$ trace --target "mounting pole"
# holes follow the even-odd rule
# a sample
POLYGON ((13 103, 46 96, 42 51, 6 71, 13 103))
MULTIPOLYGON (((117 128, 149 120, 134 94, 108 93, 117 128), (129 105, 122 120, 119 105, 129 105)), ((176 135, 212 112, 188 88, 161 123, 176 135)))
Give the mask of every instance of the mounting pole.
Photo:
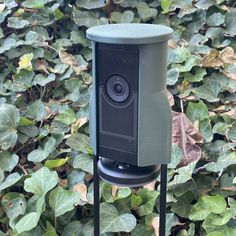
POLYGON ((99 182, 99 176, 98 172, 97 165, 99 158, 99 156, 98 155, 94 155, 93 160, 93 164, 94 174, 93 178, 94 182, 94 236, 100 236, 100 199, 99 182))
POLYGON ((167 181, 167 166, 168 165, 164 164, 162 165, 161 166, 161 174, 160 191, 160 220, 159 235, 161 236, 165 236, 166 232, 166 199, 167 181))

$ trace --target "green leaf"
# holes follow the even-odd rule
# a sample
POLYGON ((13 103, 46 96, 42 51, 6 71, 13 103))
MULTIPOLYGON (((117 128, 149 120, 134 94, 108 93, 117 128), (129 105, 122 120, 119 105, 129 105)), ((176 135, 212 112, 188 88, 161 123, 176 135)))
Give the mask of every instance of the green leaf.
POLYGON ((89 11, 81 11, 74 8, 72 13, 73 19, 77 25, 82 26, 90 27, 103 24, 108 24, 108 19, 103 17, 99 18, 97 14, 93 12, 89 11))
POLYGON ((55 168, 62 166, 66 163, 67 163, 68 159, 68 156, 67 158, 63 158, 51 160, 47 160, 45 163, 45 166, 50 169, 55 168))
POLYGON ((187 182, 188 180, 192 179, 192 174, 195 168, 196 164, 196 162, 193 162, 189 164, 188 165, 177 169, 178 176, 177 174, 174 178, 174 183, 175 185, 187 182))
POLYGON ((12 186, 13 185, 18 182, 21 178, 22 177, 18 174, 20 173, 14 172, 16 173, 13 173, 7 176, 4 180, 0 185, 0 192, 5 189, 12 186))
POLYGON ((89 138, 85 134, 79 133, 74 133, 67 139, 66 144, 67 145, 76 151, 78 151, 82 152, 86 154, 92 153, 92 150, 89 143, 89 138))
POLYGON ((79 221, 72 221, 68 223, 63 230, 62 235, 63 236, 76 236, 81 234, 79 233, 82 233, 83 226, 82 225, 79 221))
POLYGON ((208 110, 208 109, 204 102, 200 100, 198 103, 189 102, 188 104, 187 111, 187 116, 193 123, 197 120, 199 121, 209 117, 208 110))
POLYGON ((51 223, 47 221, 47 229, 46 233, 45 233, 41 236, 57 236, 57 234, 55 228, 50 224, 51 223))
POLYGON ((23 6, 27 8, 43 8, 45 4, 54 1, 52 0, 27 0, 23 2, 22 5, 23 6))
POLYGON ((173 63, 182 63, 186 61, 187 59, 191 57, 191 53, 189 49, 184 47, 179 47, 177 48, 173 51, 174 55, 173 63))
POLYGON ((20 117, 20 120, 18 125, 21 126, 26 126, 35 125, 35 122, 25 117, 20 117))
POLYGON ((220 214, 221 213, 225 210, 226 206, 226 202, 224 198, 223 197, 219 195, 214 196, 206 195, 208 196, 203 196, 202 199, 203 201, 207 206, 210 211, 211 212, 216 214, 220 214))
POLYGON ((227 136, 231 141, 236 142, 236 120, 232 125, 228 126, 228 129, 227 136))
POLYGON ((202 220, 206 219, 209 214, 210 216, 210 213, 220 214, 221 213, 226 209, 226 203, 225 199, 221 196, 220 195, 212 196, 208 195, 200 198, 196 204, 191 208, 189 216, 190 219, 196 221, 202 220))
POLYGON ((171 5, 171 0, 161 0, 161 3, 162 13, 165 14, 169 12, 169 9, 171 5))
POLYGON ((126 198, 127 197, 131 194, 131 189, 127 187, 119 187, 118 189, 115 197, 112 196, 112 185, 108 183, 103 183, 102 188, 102 196, 106 202, 110 202, 111 203, 117 200, 126 198))
POLYGON ((167 71, 167 83, 166 81, 167 85, 173 86, 174 85, 175 85, 178 80, 179 76, 179 72, 178 69, 174 68, 173 68, 167 71))
POLYGON ((125 11, 121 13, 122 12, 118 12, 116 11, 111 13, 111 20, 112 22, 121 23, 131 23, 133 21, 134 17, 134 13, 132 11, 128 10, 126 11, 125 11))
POLYGON ((19 215, 23 215, 25 213, 26 209, 26 202, 24 197, 22 194, 13 192, 9 192, 11 193, 8 193, 2 197, 2 204, 1 204, 7 216, 11 221, 18 217, 19 215))
POLYGON ((8 104, 1 104, 0 109, 0 147, 4 150, 6 150, 11 147, 14 147, 17 141, 17 137, 18 138, 16 127, 17 128, 20 118, 20 114, 18 110, 17 110, 15 106, 8 104))
POLYGON ((193 90, 196 96, 203 99, 207 100, 209 102, 215 102, 219 101, 219 97, 218 96, 221 91, 221 85, 218 81, 210 79, 207 79, 204 84, 201 86, 193 90))
POLYGON ((232 165, 236 164, 236 159, 235 154, 231 153, 233 154, 225 154, 221 156, 218 157, 217 162, 211 162, 205 165, 205 169, 208 171, 215 172, 219 172, 223 170, 229 166, 232 165))
POLYGON ((197 68, 195 73, 194 74, 187 72, 188 73, 184 73, 184 77, 187 81, 192 82, 198 82, 202 81, 205 75, 207 74, 205 69, 201 68, 197 68))
POLYGON ((19 157, 15 154, 10 155, 12 154, 11 153, 7 151, 4 151, 0 153, 0 169, 4 171, 8 171, 11 172, 16 165, 17 165, 19 161, 19 157))
POLYGON ((172 149, 171 162, 168 166, 168 168, 176 168, 181 161, 183 157, 183 153, 181 148, 177 147, 179 146, 175 144, 172 144, 172 149))
POLYGON ((153 212, 153 209, 155 205, 156 200, 159 194, 158 192, 147 189, 146 190, 145 188, 138 191, 138 196, 140 196, 142 200, 142 205, 140 205, 138 209, 140 217, 141 216, 142 216, 150 214, 153 212))
POLYGON ((33 83, 35 85, 37 84, 41 86, 44 86, 49 83, 53 81, 55 81, 56 77, 55 74, 49 74, 46 78, 45 76, 41 74, 37 74, 34 78, 33 83))
POLYGON ((32 229, 37 226, 39 218, 39 214, 36 212, 32 212, 25 215, 25 216, 21 218, 17 224, 15 225, 15 229, 17 232, 19 234, 26 231, 30 231, 32 229))
POLYGON ((223 14, 219 13, 213 13, 212 15, 208 17, 207 22, 208 25, 211 26, 218 26, 222 24, 224 24, 225 18, 223 14))
POLYGON ((20 57, 19 65, 17 69, 17 73, 18 73, 23 69, 27 70, 32 71, 32 64, 31 62, 33 58, 33 53, 28 53, 30 54, 24 54, 24 55, 20 57))
POLYGON ((93 174, 93 160, 91 156, 84 154, 78 154, 74 159, 73 163, 73 167, 76 169, 80 169, 91 174, 93 174))
POLYGON ((225 20, 226 28, 225 33, 233 37, 234 36, 236 35, 236 12, 234 11, 230 12, 227 12, 225 16, 225 20))
POLYGON ((211 120, 207 118, 206 118, 202 120, 201 120, 199 124, 199 130, 200 132, 203 136, 206 142, 211 142, 213 138, 213 133, 211 124, 211 120))
POLYGON ((72 109, 68 109, 64 111, 57 116, 56 116, 55 120, 67 125, 70 125, 76 121, 76 116, 73 110, 72 109))
POLYGON ((24 185, 24 189, 28 192, 34 193, 35 194, 39 196, 45 196, 47 193, 49 191, 57 185, 58 181, 58 176, 56 172, 55 171, 51 171, 47 168, 45 167, 43 167, 37 171, 34 173, 33 173, 31 177, 25 180, 24 185))
POLYGON ((48 156, 48 155, 43 149, 39 147, 38 149, 34 150, 28 154, 28 155, 27 159, 32 162, 40 162, 47 158, 48 156))
POLYGON ((17 17, 9 17, 8 20, 8 27, 10 28, 19 29, 26 28, 24 27, 29 26, 29 22, 26 20, 21 19, 17 17))
POLYGON ((80 194, 76 192, 73 192, 68 190, 64 190, 62 187, 58 186, 58 187, 51 191, 49 197, 49 203, 54 212, 54 213, 56 217, 60 216, 69 211, 73 210, 74 206, 78 204, 80 200, 80 194))
POLYGON ((104 0, 77 0, 76 2, 76 6, 77 5, 80 7, 87 9, 93 9, 100 8, 104 7, 107 3, 106 4, 104 0))
POLYGON ((101 233, 110 232, 129 232, 133 230, 135 228, 136 224, 136 218, 131 214, 126 213, 124 214, 119 214, 118 210, 112 205, 108 203, 103 202, 100 206, 101 216, 100 220, 101 228, 101 233))
POLYGON ((42 121, 46 116, 47 115, 44 104, 41 100, 38 100, 34 102, 28 106, 27 113, 27 117, 34 119, 37 121, 42 121))
POLYGON ((156 17, 158 12, 157 9, 153 8, 150 8, 148 4, 145 2, 140 2, 137 6, 137 10, 141 20, 145 22, 152 18, 155 18, 156 17))

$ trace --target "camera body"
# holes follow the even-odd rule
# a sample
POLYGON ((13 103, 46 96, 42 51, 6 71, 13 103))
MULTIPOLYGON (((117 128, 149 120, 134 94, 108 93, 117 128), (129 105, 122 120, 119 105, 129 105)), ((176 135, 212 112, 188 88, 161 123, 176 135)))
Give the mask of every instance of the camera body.
MULTIPOLYGON (((160 164, 169 164, 171 157, 171 137, 172 123, 171 110, 168 101, 166 86, 167 50, 167 40, 170 38, 172 31, 169 27, 146 24, 111 24, 92 27, 87 30, 87 37, 93 41, 93 86, 90 104, 90 141, 95 154, 103 159, 103 164, 100 162, 100 172, 107 172, 111 171, 115 172, 124 171, 139 175, 147 170, 152 172, 150 166, 156 174, 160 164)), ((121 179, 123 175, 119 173, 117 177, 121 179)))

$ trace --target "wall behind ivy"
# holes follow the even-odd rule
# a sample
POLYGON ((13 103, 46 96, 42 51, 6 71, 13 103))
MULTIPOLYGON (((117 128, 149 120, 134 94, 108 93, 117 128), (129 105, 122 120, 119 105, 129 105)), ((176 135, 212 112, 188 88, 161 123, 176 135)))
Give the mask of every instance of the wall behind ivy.
MULTIPOLYGON (((94 25, 125 22, 141 22, 168 25, 174 29, 173 39, 169 41, 169 46, 167 82, 170 102, 173 110, 173 139, 172 162, 168 167, 167 226, 167 235, 190 236, 236 236, 236 202, 235 198, 236 182, 236 156, 235 152, 236 140, 236 53, 236 16, 235 1, 217 0, 151 0, 147 1, 135 0, 98 1, 94 0, 0 0, 0 190, 1 203, 0 212, 0 235, 41 236, 52 236, 93 235, 93 207, 92 152, 88 140, 88 106, 92 83, 91 70, 91 44, 85 37, 86 29, 94 25)), ((101 199, 101 230, 104 235, 123 235, 144 236, 157 235, 159 215, 159 179, 149 185, 136 189, 112 186, 102 182, 101 199)))

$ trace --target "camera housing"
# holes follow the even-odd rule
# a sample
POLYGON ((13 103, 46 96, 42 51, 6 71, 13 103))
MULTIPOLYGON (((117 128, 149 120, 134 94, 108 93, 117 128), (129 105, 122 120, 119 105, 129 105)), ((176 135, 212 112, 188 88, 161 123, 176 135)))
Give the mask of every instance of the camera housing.
POLYGON ((87 30, 87 37, 93 41, 93 85, 90 103, 90 141, 95 154, 101 158, 98 164, 99 173, 102 178, 112 183, 124 185, 137 185, 143 184, 152 181, 158 174, 159 168, 161 164, 169 164, 171 157, 171 136, 172 122, 171 111, 168 100, 166 88, 167 48, 167 40, 171 37, 172 31, 169 27, 157 25, 131 23, 133 24, 114 24, 95 26, 87 30))

